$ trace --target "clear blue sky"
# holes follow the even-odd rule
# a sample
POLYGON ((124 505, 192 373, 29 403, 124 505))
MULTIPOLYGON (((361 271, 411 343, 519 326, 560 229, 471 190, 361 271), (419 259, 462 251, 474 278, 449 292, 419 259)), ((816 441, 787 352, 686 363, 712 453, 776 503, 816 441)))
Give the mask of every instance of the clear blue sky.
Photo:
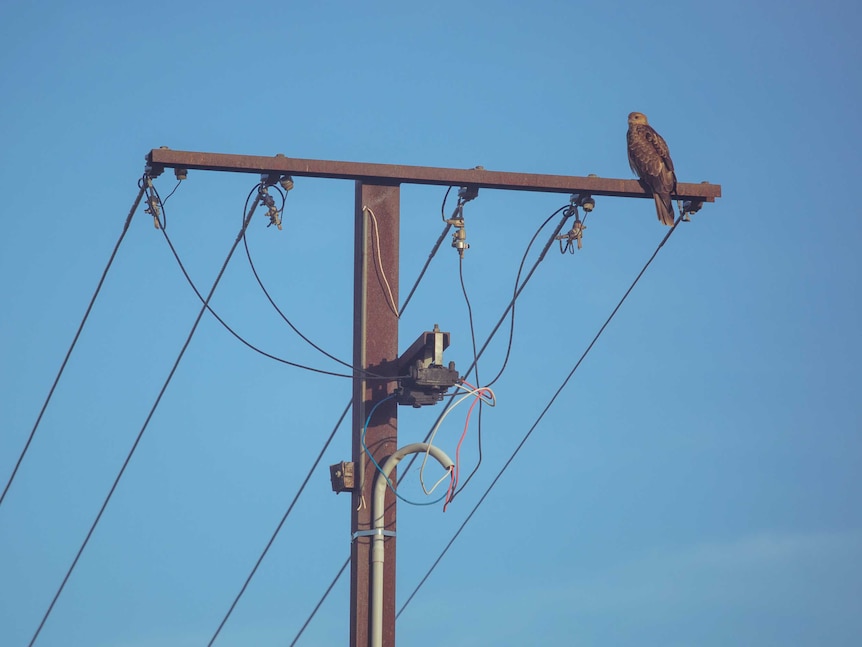
MULTIPOLYGON (((7 0, 0 9, 0 180, 4 228, 0 246, 0 480, 5 486, 120 231, 151 147, 496 170, 630 178, 624 145, 627 113, 641 110, 669 143, 680 181, 721 183, 724 196, 677 230, 566 389, 397 623, 398 643, 415 647, 501 645, 862 645, 862 403, 860 159, 860 8, 852 2, 594 3, 429 3, 27 2, 7 0)), ((193 647, 208 642, 350 397, 350 381, 295 370, 252 353, 206 316, 88 546, 39 637, 38 646, 193 647)), ((0 645, 26 645, 77 551, 191 327, 199 306, 149 216, 139 211, 0 514, 0 645)), ((519 301, 511 362, 496 388, 499 405, 483 414, 484 463, 471 484, 449 509, 399 507, 398 601, 403 602, 488 486, 665 233, 649 201, 603 198, 590 217, 582 251, 547 256, 519 301)), ((248 240, 263 280, 295 325, 334 355, 351 357, 353 193, 351 182, 299 179, 280 233, 256 218, 248 240)), ((216 645, 288 645, 349 552, 349 499, 331 494, 326 466, 351 456, 348 427, 338 434, 216 645)), ((528 238, 567 197, 485 191, 467 209, 469 243, 464 272, 481 342, 507 303, 528 238)), ((234 239, 254 176, 193 172, 168 203, 168 232, 196 282, 207 290, 234 239)), ((254 281, 244 255, 235 256, 212 303, 217 312, 249 340, 277 356, 327 369, 338 367, 305 345, 274 313, 254 281)), ((435 323, 453 334, 447 360, 470 364, 469 328, 454 251, 445 245, 401 323, 401 348, 435 323)), ((440 188, 402 188, 402 287, 411 283, 439 232, 440 188)), ((348 641, 348 585, 343 578, 298 644, 335 645, 348 641)), ((437 411, 400 410, 400 443, 421 439, 437 411)), ((456 409, 437 438, 452 453, 465 419, 456 409)), ((487 380, 502 363, 506 339, 499 337, 479 365, 487 380)), ((476 462, 475 421, 464 447, 465 470, 476 462)), ((175 183, 168 173, 156 182, 164 197, 175 183)), ((403 488, 418 497, 415 471, 403 488)))

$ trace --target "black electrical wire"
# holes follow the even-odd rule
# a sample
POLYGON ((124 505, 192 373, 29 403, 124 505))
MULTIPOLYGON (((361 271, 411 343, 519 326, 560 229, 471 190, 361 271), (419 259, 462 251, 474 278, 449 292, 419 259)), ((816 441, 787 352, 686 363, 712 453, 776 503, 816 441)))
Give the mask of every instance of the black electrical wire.
POLYGON ((430 264, 448 233, 452 225, 447 223, 441 233, 434 245, 425 263, 411 289, 399 310, 399 317, 403 316, 404 311, 414 294, 425 274, 430 264))
MULTIPOLYGON (((270 359, 289 366, 325 375, 344 378, 352 378, 353 375, 339 373, 316 368, 304 365, 287 360, 271 354, 257 347, 245 339, 225 322, 211 307, 207 305, 206 310, 234 337, 248 348, 270 359)), ((203 295, 199 292, 184 266, 166 231, 163 228, 162 233, 182 272, 193 291, 202 303, 204 300, 203 295)), ((367 379, 375 379, 376 376, 371 376, 367 379)), ((395 378, 384 378, 388 380, 395 378)))
MULTIPOLYGON (((473 363, 469 366, 464 375, 468 375, 476 365, 511 310, 515 307, 515 303, 540 264, 544 259, 548 250, 570 215, 567 211, 552 234, 542 252, 532 266, 529 272, 521 284, 515 291, 513 297, 509 303, 495 326, 489 334, 475 358, 473 363)), ((539 231, 556 215, 563 211, 570 209, 568 205, 558 209, 552 213, 539 229, 539 231)))
MULTIPOLYGON (((325 356, 339 364, 347 368, 354 369, 353 365, 338 358, 328 352, 313 342, 298 329, 296 327, 283 312, 274 301, 262 282, 258 274, 250 256, 247 243, 244 237, 245 246, 251 270, 263 292, 266 297, 275 310, 294 332, 305 342, 325 356)), ((379 377, 374 374, 360 369, 355 369, 360 372, 372 376, 379 377)))
POLYGON ((566 220, 572 215, 569 211, 569 207, 562 207, 549 216, 537 230, 528 245, 520 264, 516 278, 514 295, 506 311, 489 337, 479 354, 483 353, 491 339, 505 319, 507 313, 511 310, 511 316, 510 331, 507 349, 503 364, 497 375, 485 386, 491 387, 503 374, 510 356, 514 329, 515 305, 518 297, 535 271, 546 255, 552 244, 561 230, 566 220), (563 217, 546 244, 544 248, 533 265, 528 275, 519 287, 518 283, 529 251, 539 234, 556 214, 564 211, 563 217))
MULTIPOLYGON (((299 488, 252 569, 209 642, 208 647, 212 646, 258 569, 305 488, 327 449, 350 409, 352 403, 351 399, 333 428, 299 488)), ((312 611, 312 618, 320 605, 312 611)), ((304 630, 305 624, 300 632, 304 630)))
MULTIPOLYGON (((264 285, 257 271, 251 256, 247 240, 247 236, 243 235, 243 241, 250 268, 259 286, 269 302, 278 314, 297 335, 310 346, 328 358, 345 367, 355 370, 356 372, 369 379, 381 379, 390 380, 395 378, 379 375, 369 371, 355 367, 351 364, 342 360, 331 354, 316 344, 300 331, 283 312, 275 302, 264 285)), ((318 372, 320 370, 293 364, 291 365, 318 372)), ((282 212, 287 198, 282 193, 282 212)), ((342 375, 334 373, 327 373, 332 375, 343 376, 342 375)), ((354 377, 352 375, 345 377, 354 377)), ((248 201, 247 197, 246 206, 248 201)))
MULTIPOLYGON (((474 322, 472 308, 467 291, 464 279, 463 270, 463 257, 459 257, 459 277, 463 295, 467 309, 473 355, 473 370, 475 377, 475 383, 477 389, 481 384, 478 368, 478 358, 474 322)), ((478 470, 482 462, 482 426, 483 400, 480 396, 477 426, 477 436, 478 458, 477 463, 460 488, 458 488, 458 483, 454 483, 453 487, 453 491, 447 503, 451 503, 454 499, 456 495, 470 480, 478 470)))
MULTIPOLYGON (((418 287, 429 265, 436 254, 446 235, 451 227, 448 223, 432 248, 431 252, 428 257, 425 264, 419 274, 408 296, 403 303, 399 311, 402 315, 411 298, 418 287)), ((333 588, 350 562, 350 555, 329 585, 323 595, 317 603, 308 618, 307 618, 292 642, 291 647, 295 645, 333 588)), ((446 199, 452 187, 448 188, 441 207, 441 212, 445 221, 445 207, 446 199)), ((352 403, 352 399, 347 406, 348 410, 352 403)), ((271 544, 275 537, 274 534, 269 544, 271 544)), ((276 535, 280 529, 281 523, 276 531, 276 535)), ((233 605, 235 605, 240 596, 238 596, 233 605)), ((311 467, 313 471, 317 464, 315 461, 315 467, 311 467)), ((331 439, 331 436, 327 441, 327 445, 331 439)), ((282 524, 286 518, 282 520, 282 524)), ((341 415, 343 419, 344 414, 341 415)), ((332 431, 334 435, 335 430, 332 431)), ((261 563, 259 559, 258 564, 261 563)), ((246 585, 249 584, 247 580, 246 585)), ((246 589, 244 585, 243 590, 246 589)), ((225 624, 223 620, 222 625, 225 624)), ((269 545, 268 543, 267 550, 269 545)))
MULTIPOLYGON (((331 582, 323 595, 317 603, 314 608, 310 616, 307 618, 299 632, 296 636, 290 646, 293 647, 296 643, 308 625, 335 585, 340 578, 347 565, 351 561, 349 556, 335 577, 331 582)), ((447 225, 447 227, 436 243, 428 260, 425 266, 420 273, 419 277, 416 282, 413 289, 410 294, 411 295, 415 290, 418 284, 425 272, 430 262, 440 245, 445 236, 448 231, 450 225, 447 225)), ((527 282, 532 274, 532 270, 530 275, 525 279, 524 284, 520 286, 520 290, 517 291, 514 298, 516 299, 525 286, 527 282)), ((550 220, 550 219, 561 211, 567 207, 562 207, 554 212, 545 222, 542 226, 542 229, 550 220)), ((444 195, 443 205, 441 207, 441 214, 443 214, 443 218, 445 221, 445 205, 446 199, 444 195)), ((412 458, 411 463, 406 467, 408 468, 402 471, 401 470, 402 478, 407 474, 412 463, 412 458)), ((478 362, 477 361, 478 358, 474 356, 474 361, 474 365, 470 367, 471 371, 478 362)), ((404 309, 406 306, 407 300, 401 308, 401 313, 403 314, 404 309)), ((554 235, 556 235, 562 227, 562 223, 561 223, 554 235)), ((452 396, 446 406, 448 407, 451 402, 455 398, 452 396)), ((475 472, 475 470, 465 482, 464 485, 466 484, 475 472)), ((475 338, 474 340, 474 354, 475 356, 475 338)), ((495 329, 491 336, 496 332, 496 327, 495 329)), ((449 193, 449 190, 447 190, 446 197, 449 193)), ((480 457, 481 455, 481 447, 480 449, 480 457)), ((503 318, 505 318, 505 312, 503 318)), ((471 327, 471 333, 472 331, 472 325, 471 327)), ((488 340, 490 342, 490 336, 488 340)), ((548 246, 551 244, 549 242, 548 246)), ((499 328, 499 323, 497 327, 499 328)), ((408 299, 409 302, 409 296, 408 299)), ((486 344, 487 347, 487 341, 486 344)), ((427 442, 427 436, 426 439, 427 442)))
MULTIPOLYGON (((469 483, 481 466, 483 456, 482 449, 482 416, 484 408, 484 403, 480 397, 477 425, 477 438, 478 458, 476 463, 468 476, 461 484, 457 484, 450 498, 450 504, 455 498, 469 483)), ((508 362, 512 347, 514 333, 515 305, 514 300, 511 309, 509 336, 506 353, 503 363, 496 377, 483 387, 491 387, 500 377, 504 371, 508 362)), ((463 271, 459 267, 462 289, 470 314, 470 324, 474 358, 476 381, 477 387, 481 384, 478 374, 478 363, 473 325, 472 314, 463 278, 463 271)), ((515 280, 515 290, 517 290, 525 263, 530 250, 538 235, 550 221, 554 214, 553 214, 541 224, 531 239, 522 257, 515 280)))
POLYGON ((250 268, 257 282, 267 299, 278 314, 297 335, 310 346, 328 358, 348 368, 354 368, 351 364, 340 359, 331 354, 316 344, 301 332, 290 320, 277 305, 264 285, 256 269, 251 256, 246 236, 244 236, 243 241, 250 268))
POLYGON ((401 614, 408 605, 439 563, 512 462, 557 398, 561 393, 638 282, 676 228, 681 220, 681 216, 667 233, 606 320, 578 360, 520 442, 476 504, 415 588, 397 613, 396 618, 401 614))
MULTIPOLYGON (((518 288, 495 326, 489 335, 473 361, 464 374, 468 375, 478 363, 479 359, 485 351, 507 316, 539 265, 545 257, 548 250, 568 218, 570 214, 566 212, 549 239, 545 247, 518 288)), ((425 437, 424 442, 428 442, 433 430, 440 422, 447 409, 452 403, 457 394, 452 394, 441 412, 425 437)), ((543 224, 540 230, 556 215, 569 209, 570 205, 566 205, 553 212, 543 224)), ((405 469, 400 471, 402 479, 409 471, 418 456, 413 455, 409 460, 405 469)), ((463 482, 466 486, 473 473, 463 482)))
POLYGON ((399 311, 399 317, 403 314, 404 310, 414 294, 425 274, 429 266, 439 249, 443 241, 453 225, 445 219, 445 204, 452 187, 448 187, 441 205, 441 216, 445 224, 444 228, 434 245, 426 261, 412 287, 402 305, 399 311))
POLYGON ((290 644, 290 647, 294 647, 305 630, 333 588, 352 559, 349 555, 338 572, 306 620, 293 640, 290 644))
MULTIPOLYGON (((590 344, 579 359, 572 370, 559 388, 497 476, 433 564, 398 612, 396 618, 402 613, 436 567, 481 504, 517 454, 566 385, 621 306, 624 301, 632 290, 676 227, 676 225, 667 234, 612 312, 590 344)), ((343 573, 350 561, 349 555, 341 568, 329 585, 298 633, 290 645, 294 647, 302 634, 343 573)), ((406 474, 408 470, 404 470, 401 474, 406 474)), ((559 209, 551 217, 560 211, 559 209)))
MULTIPOLYGON (((477 427, 478 460, 468 476, 453 492, 449 502, 451 503, 469 483, 480 467, 482 460, 482 423, 483 403, 480 398, 477 427)), ((515 310, 515 300, 513 299, 511 306, 510 327, 506 353, 503 363, 496 377, 483 386, 490 387, 501 377, 508 363, 512 347, 514 332, 515 310)), ((515 280, 515 292, 517 292, 525 263, 530 250, 538 236, 559 210, 543 222, 536 231, 529 242, 521 260, 515 280)), ((551 244, 550 239, 540 257, 540 261, 547 252, 551 244)), ((474 361, 476 357, 475 340, 474 341, 474 361)), ((477 373, 476 384, 480 384, 477 373)), ((462 290, 463 286, 463 276, 462 278, 462 290)))
MULTIPOLYGON (((467 291, 464 279, 463 268, 463 258, 459 258, 459 278, 468 314, 468 318, 472 347, 474 360, 472 367, 475 377, 476 386, 479 387, 480 381, 478 370, 478 363, 476 339, 475 332, 473 314, 472 308, 467 291)), ((469 379, 469 373, 464 375, 469 379)))
POLYGON ((448 222, 445 215, 445 208, 446 202, 453 186, 449 186, 446 191, 441 205, 441 217, 444 222, 448 222))
MULTIPOLYGON (((248 245, 246 236, 244 236, 243 241, 251 270, 265 296, 279 315, 298 336, 315 349, 327 357, 344 366, 352 369, 364 375, 379 379, 394 379, 378 375, 359 368, 332 355, 305 336, 289 319, 278 306, 264 285, 253 262, 248 245)), ((447 223, 432 248, 418 276, 398 312, 400 317, 411 300, 432 261, 446 237, 452 225, 447 223)), ((452 187, 448 187, 441 206, 441 213, 445 222, 445 204, 452 187)), ((244 343, 258 352, 266 354, 240 339, 244 343)), ((282 193, 282 208, 284 208, 285 198, 282 193)), ((307 368, 300 365, 290 364, 302 368, 307 368)), ((332 375, 341 376, 340 374, 330 373, 332 375)))
MULTIPOLYGON (((209 643, 208 647, 212 645, 237 604, 242 596, 265 556, 292 510, 313 472, 317 467, 325 451, 328 447, 350 408, 353 401, 352 398, 349 402, 308 473, 305 480, 282 518, 252 570, 209 643)), ((349 556, 320 599, 302 626, 290 646, 295 645, 337 582, 350 562, 349 556)), ((400 308, 402 315, 411 297, 420 283, 431 261, 437 252, 451 225, 447 225, 443 232, 436 242, 409 295, 400 308)), ((443 206, 445 208, 445 196, 443 206)))
POLYGON ((105 268, 104 269, 82 319, 58 371, 26 442, 18 458, 11 474, 0 496, 0 504, 1 506, 11 485, 29 448, 55 390, 79 338, 114 260, 121 244, 129 228, 132 218, 138 207, 146 189, 142 179, 139 183, 139 190, 123 226, 122 231, 116 243, 105 268))
MULTIPOLYGON (((284 359, 266 352, 252 344, 245 339, 225 322, 207 303, 205 307, 208 312, 235 338, 250 349, 268 358, 283 364, 304 370, 330 376, 353 379, 354 375, 339 373, 311 367, 284 359)), ((193 291, 200 301, 204 304, 204 298, 189 275, 164 226, 160 226, 162 233, 180 269, 193 291)), ((398 379, 398 377, 381 376, 356 368, 368 380, 384 380, 388 381, 398 379)), ((249 194, 244 207, 244 213, 250 197, 261 185, 257 184, 249 194)), ((159 200, 163 214, 165 210, 163 201, 159 200)), ((158 194, 153 186, 153 191, 158 199, 158 194)))
MULTIPOLYGON (((167 196, 163 199, 159 198, 163 208, 165 202, 177 191, 177 190, 181 184, 182 180, 178 180, 177 183, 167 196)), ((166 227, 166 217, 164 223, 166 227)))
MULTIPOLYGON (((673 228, 665 237, 659 246, 626 293, 591 343, 576 364, 574 368, 548 404, 522 441, 516 449, 514 454, 510 458, 504 466, 491 485, 462 525, 441 554, 411 594, 409 598, 398 612, 397 617, 406 607, 430 575, 464 527, 469 520, 478 508, 481 503, 485 499, 496 482, 501 477, 503 472, 507 468, 532 432, 570 379, 597 340, 618 310, 622 303, 634 287, 637 282, 643 274, 660 249, 669 237, 673 230, 673 228)), ((290 645, 294 647, 304 631, 307 627, 342 575, 350 561, 349 555, 338 572, 331 582, 322 596, 316 604, 313 610, 302 626, 290 645)), ((517 298, 531 276, 536 266, 534 266, 524 282, 516 292, 512 302, 509 307, 513 307, 513 303, 517 298)), ((553 216, 559 213, 564 207, 554 212, 543 224, 536 233, 531 241, 530 246, 532 244, 541 229, 544 228, 553 216)), ((440 239, 435 246, 435 252, 446 233, 444 230, 444 234, 440 239)), ((556 236, 562 227, 562 222, 553 235, 556 236)), ((549 242, 542 255, 542 257, 552 243, 549 242)), ((524 263, 522 258, 521 268, 519 268, 519 275, 524 263)), ((434 252, 431 253, 428 263, 433 256, 434 252)), ((526 254, 529 250, 529 244, 524 257, 526 259, 526 254)), ((420 277, 424 274, 425 268, 423 268, 420 277)), ((404 470, 401 474, 406 474, 408 470, 404 470)), ((401 308, 402 314, 406 303, 401 308)), ((491 338, 496 331, 492 332, 491 338)), ((471 366, 471 370, 475 367, 471 366)), ((414 291, 416 286, 414 284, 414 291)), ((503 318, 505 318, 505 312, 503 318)))
MULTIPOLYGON (((54 607, 66 584, 88 543, 136 450, 153 416, 185 353, 215 291, 237 247, 258 203, 257 199, 243 222, 242 226, 203 304, 181 349, 157 397, 115 479, 100 509, 74 559, 63 579, 29 644, 32 647, 54 607)), ((144 184, 148 189, 153 189, 150 178, 145 175, 144 184)))

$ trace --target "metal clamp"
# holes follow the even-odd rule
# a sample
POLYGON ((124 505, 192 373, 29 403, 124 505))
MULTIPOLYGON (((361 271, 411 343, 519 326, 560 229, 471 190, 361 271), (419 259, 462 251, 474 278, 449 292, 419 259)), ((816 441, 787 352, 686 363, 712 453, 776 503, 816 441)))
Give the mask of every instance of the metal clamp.
POLYGON ((376 536, 396 537, 396 532, 391 530, 387 530, 382 528, 376 528, 376 529, 357 531, 352 534, 352 541, 355 541, 358 537, 376 536))

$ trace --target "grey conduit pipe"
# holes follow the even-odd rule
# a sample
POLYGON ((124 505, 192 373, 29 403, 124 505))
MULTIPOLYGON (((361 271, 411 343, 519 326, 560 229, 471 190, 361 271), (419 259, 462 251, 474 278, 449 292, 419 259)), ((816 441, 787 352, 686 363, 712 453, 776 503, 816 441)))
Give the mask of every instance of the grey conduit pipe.
POLYGON ((393 453, 383 465, 376 477, 372 503, 373 536, 372 553, 372 587, 371 610, 372 619, 371 636, 371 647, 382 647, 383 609, 384 533, 384 523, 385 497, 389 475, 400 461, 409 454, 427 452, 447 470, 454 469, 454 463, 448 455, 437 447, 426 443, 414 443, 405 446, 393 453))

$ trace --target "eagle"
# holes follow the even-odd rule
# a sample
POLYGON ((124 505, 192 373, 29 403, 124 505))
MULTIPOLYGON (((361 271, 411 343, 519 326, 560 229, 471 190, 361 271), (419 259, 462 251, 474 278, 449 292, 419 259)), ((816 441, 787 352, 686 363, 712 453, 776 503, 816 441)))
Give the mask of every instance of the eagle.
POLYGON ((628 116, 627 147, 630 166, 645 187, 653 192, 658 218, 664 225, 673 226, 674 218, 671 196, 676 190, 677 182, 673 165, 666 142, 649 124, 645 114, 638 112, 631 112, 628 116))

